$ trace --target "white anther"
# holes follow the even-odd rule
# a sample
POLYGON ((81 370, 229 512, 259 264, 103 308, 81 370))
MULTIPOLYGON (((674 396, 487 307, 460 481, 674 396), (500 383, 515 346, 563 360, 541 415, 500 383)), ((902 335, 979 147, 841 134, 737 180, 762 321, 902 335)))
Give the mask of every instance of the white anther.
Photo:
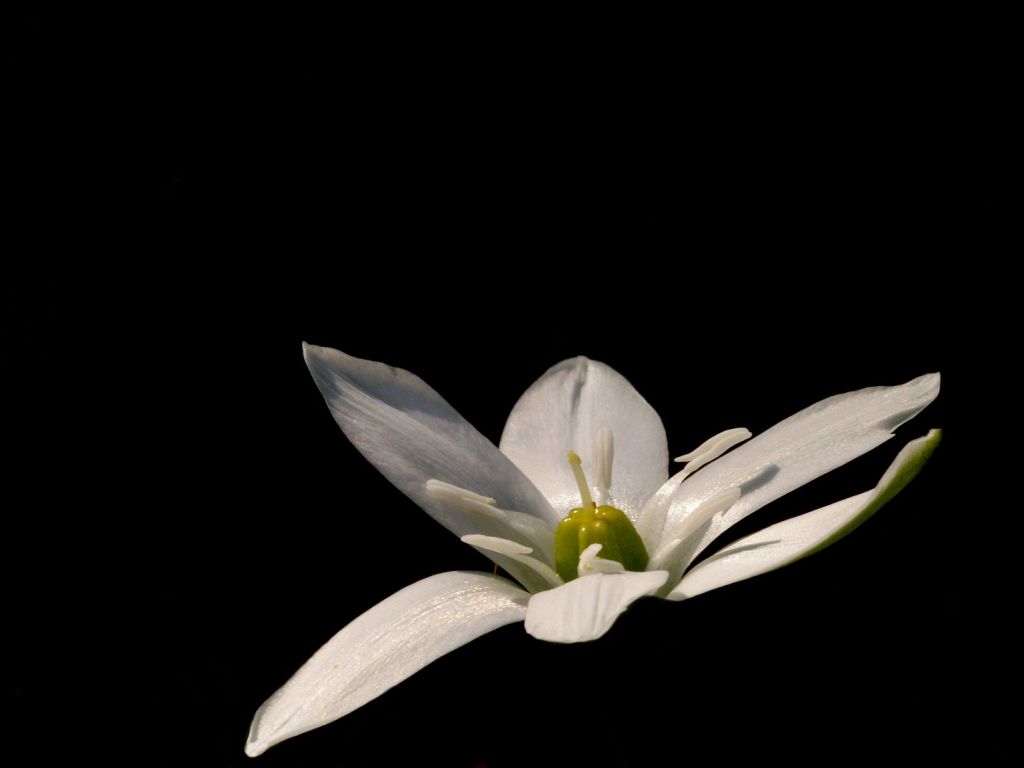
POLYGON ((427 491, 435 498, 442 500, 442 494, 450 494, 457 497, 476 501, 487 504, 493 505, 496 503, 495 499, 478 494, 474 492, 455 485, 434 479, 429 479, 426 483, 427 491))
POLYGON ((432 498, 459 510, 481 514, 488 517, 504 518, 505 516, 501 510, 494 506, 495 499, 478 494, 451 484, 433 479, 429 479, 425 485, 427 494, 432 498))
POLYGON ((501 554, 508 555, 528 555, 534 552, 532 548, 504 538, 475 534, 472 534, 461 537, 462 541, 476 547, 501 554))
POLYGON ((495 506, 495 500, 451 484, 430 478, 425 484, 425 489, 429 497, 459 512, 500 522, 501 526, 511 534, 525 539, 533 545, 543 561, 550 563, 554 563, 554 543, 549 524, 545 521, 531 515, 513 510, 505 510, 495 506))
POLYGON ((733 447, 752 437, 752 433, 744 428, 734 428, 722 432, 708 439, 695 450, 676 458, 675 462, 687 462, 684 472, 687 476, 720 456, 733 447))

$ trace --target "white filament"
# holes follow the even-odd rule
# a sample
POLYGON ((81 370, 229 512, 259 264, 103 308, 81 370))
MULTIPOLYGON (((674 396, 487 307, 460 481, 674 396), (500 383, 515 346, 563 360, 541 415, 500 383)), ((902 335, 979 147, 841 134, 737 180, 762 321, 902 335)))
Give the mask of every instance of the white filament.
POLYGON ((591 496, 588 484, 582 468, 582 464, 580 456, 571 450, 568 453, 568 459, 582 499, 582 507, 589 508, 595 506, 591 496))

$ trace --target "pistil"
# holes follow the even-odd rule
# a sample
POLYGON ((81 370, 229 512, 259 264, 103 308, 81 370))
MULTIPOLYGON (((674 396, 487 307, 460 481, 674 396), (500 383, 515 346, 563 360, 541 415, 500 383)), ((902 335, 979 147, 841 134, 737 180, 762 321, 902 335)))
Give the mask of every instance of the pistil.
MULTIPOLYGON (((569 581, 580 576, 581 555, 594 545, 600 545, 599 555, 602 560, 618 562, 627 570, 643 571, 648 563, 649 557, 642 540, 626 514, 621 510, 606 504, 599 506, 592 499, 589 485, 583 471, 581 458, 571 450, 568 454, 568 460, 580 492, 582 506, 574 509, 557 526, 555 540, 556 571, 563 580, 569 581)), ((610 480, 610 468, 601 467, 602 477, 610 480)), ((590 549, 590 561, 597 554, 590 549)), ((591 567, 584 570, 588 572, 599 570, 591 567)))

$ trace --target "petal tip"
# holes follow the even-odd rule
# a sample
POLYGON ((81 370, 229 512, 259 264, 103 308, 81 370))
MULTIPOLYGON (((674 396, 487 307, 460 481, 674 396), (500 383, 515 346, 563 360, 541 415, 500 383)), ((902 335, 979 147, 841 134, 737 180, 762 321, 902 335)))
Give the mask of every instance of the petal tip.
POLYGON ((248 757, 256 757, 260 755, 264 752, 264 748, 256 743, 252 742, 246 744, 244 751, 248 757))
POLYGON ((324 357, 325 348, 302 341, 302 352, 304 358, 308 365, 313 359, 320 359, 324 357))
MULTIPOLYGON (((925 465, 942 440, 943 433, 941 428, 931 428, 927 434, 908 442, 898 455, 891 468, 893 474, 903 469, 905 465, 910 465, 912 469, 911 478, 925 465)), ((883 485, 891 479, 890 472, 887 471, 879 485, 883 485)))
POLYGON ((307 366, 311 368, 315 359, 319 358, 320 348, 305 341, 301 341, 303 358, 307 366))
POLYGON ((566 359, 554 365, 546 372, 545 376, 562 371, 570 371, 580 376, 585 375, 588 369, 594 362, 586 356, 580 355, 566 359))
POLYGON ((264 753, 271 747, 290 737, 288 736, 281 737, 279 728, 268 729, 265 717, 268 711, 268 705, 277 698, 276 694, 257 709, 253 717, 249 730, 244 750, 246 755, 250 757, 256 757, 264 753))
POLYGON ((318 381, 332 371, 342 372, 354 359, 339 350, 328 347, 319 346, 303 341, 302 346, 303 358, 310 372, 318 381))
POLYGON ((941 381, 941 372, 933 372, 925 374, 910 382, 911 385, 917 385, 925 392, 932 395, 937 395, 940 389, 941 381))
POLYGON ((260 712, 257 712, 250 729, 244 750, 246 755, 250 757, 256 757, 264 753, 271 746, 266 741, 260 738, 257 733, 260 712))
POLYGON ((941 375, 937 371, 919 376, 892 390, 909 406, 904 409, 890 413, 878 423, 879 427, 891 432, 895 431, 900 426, 916 416, 938 397, 941 383, 941 375))
POLYGON ((276 692, 257 710, 253 717, 244 749, 246 756, 257 757, 278 744, 300 734, 317 727, 323 723, 296 726, 295 713, 282 715, 282 710, 280 706, 282 689, 276 692))

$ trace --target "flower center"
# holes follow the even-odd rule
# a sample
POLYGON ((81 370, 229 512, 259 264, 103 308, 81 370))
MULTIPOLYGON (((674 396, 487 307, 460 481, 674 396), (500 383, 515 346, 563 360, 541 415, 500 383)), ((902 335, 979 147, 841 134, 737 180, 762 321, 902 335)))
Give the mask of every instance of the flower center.
POLYGON ((581 553, 595 543, 600 545, 600 558, 617 562, 629 571, 643 571, 648 563, 649 557, 643 542, 627 515, 621 510, 606 504, 598 506, 592 499, 579 456, 570 450, 568 459, 580 491, 582 506, 571 510, 568 516, 557 525, 555 536, 555 549, 556 569, 560 577, 567 582, 577 577, 581 553))

